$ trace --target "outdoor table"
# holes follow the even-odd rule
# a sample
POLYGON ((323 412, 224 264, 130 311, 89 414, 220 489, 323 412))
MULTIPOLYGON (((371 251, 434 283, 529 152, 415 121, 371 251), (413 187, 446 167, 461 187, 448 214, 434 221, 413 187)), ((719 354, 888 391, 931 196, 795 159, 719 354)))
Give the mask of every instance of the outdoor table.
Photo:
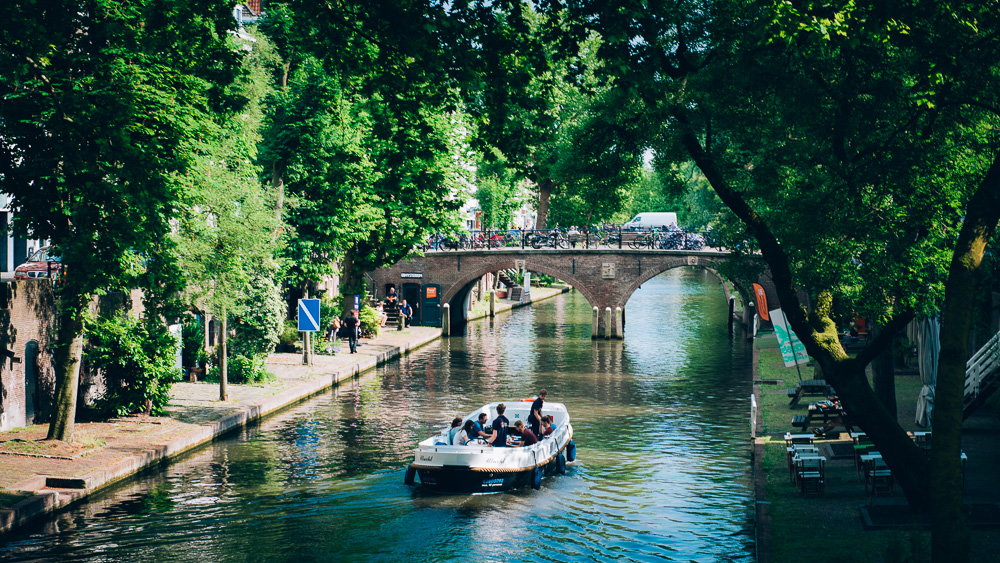
POLYGON ((789 404, 791 406, 795 406, 803 396, 809 395, 811 396, 815 395, 826 396, 830 394, 830 386, 823 380, 805 380, 799 382, 796 386, 796 391, 789 404))
POLYGON ((812 444, 815 436, 811 433, 799 433, 795 434, 788 432, 783 436, 787 447, 796 444, 812 444))

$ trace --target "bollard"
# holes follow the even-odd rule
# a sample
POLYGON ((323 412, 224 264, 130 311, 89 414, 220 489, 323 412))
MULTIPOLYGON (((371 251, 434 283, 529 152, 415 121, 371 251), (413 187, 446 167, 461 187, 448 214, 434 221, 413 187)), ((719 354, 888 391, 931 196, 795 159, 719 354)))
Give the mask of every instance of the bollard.
POLYGON ((599 339, 599 308, 594 305, 592 315, 592 339, 599 339))
POLYGON ((623 339, 623 311, 621 307, 616 307, 615 312, 615 337, 618 339, 623 339))
POLYGON ((450 326, 450 305, 446 303, 442 305, 442 336, 449 336, 450 326))
POLYGON ((605 325, 604 336, 606 340, 611 338, 612 326, 612 311, 610 307, 606 307, 605 312, 605 325))
POLYGON ((491 288, 489 295, 489 314, 490 318, 495 317, 496 291, 491 288))

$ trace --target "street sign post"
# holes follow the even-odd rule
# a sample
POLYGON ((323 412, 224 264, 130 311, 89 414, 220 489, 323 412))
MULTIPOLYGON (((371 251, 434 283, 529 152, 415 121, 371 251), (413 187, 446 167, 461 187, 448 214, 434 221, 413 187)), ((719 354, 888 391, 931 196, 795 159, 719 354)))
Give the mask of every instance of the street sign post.
POLYGON ((300 299, 298 303, 298 330, 301 332, 316 332, 320 331, 320 299, 300 299))
POLYGON ((303 364, 312 365, 312 341, 311 333, 320 331, 320 299, 300 299, 298 303, 298 330, 303 333, 302 344, 303 342, 303 364))

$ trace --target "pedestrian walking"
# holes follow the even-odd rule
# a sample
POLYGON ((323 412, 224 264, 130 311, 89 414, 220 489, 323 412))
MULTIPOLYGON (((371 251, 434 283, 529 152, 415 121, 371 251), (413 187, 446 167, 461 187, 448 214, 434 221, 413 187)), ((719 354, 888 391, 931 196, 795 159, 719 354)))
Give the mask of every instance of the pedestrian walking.
POLYGON ((348 334, 350 353, 352 354, 356 353, 360 323, 356 310, 352 310, 344 322, 344 326, 348 334))

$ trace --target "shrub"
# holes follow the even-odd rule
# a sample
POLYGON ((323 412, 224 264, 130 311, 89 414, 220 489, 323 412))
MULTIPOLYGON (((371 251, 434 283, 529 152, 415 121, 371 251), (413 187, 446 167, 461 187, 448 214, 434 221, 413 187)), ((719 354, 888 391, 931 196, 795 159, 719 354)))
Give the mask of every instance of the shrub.
POLYGON ((299 341, 300 335, 297 329, 297 322, 290 320, 286 320, 283 324, 283 330, 279 336, 278 343, 283 346, 293 346, 299 341))
MULTIPOLYGON (((240 355, 234 355, 228 358, 227 369, 227 382, 237 384, 269 383, 276 380, 275 376, 265 370, 263 357, 250 358, 240 355)), ((214 365, 208 374, 208 380, 212 382, 219 382, 221 371, 220 365, 214 365)))
POLYGON ((366 303, 363 303, 360 311, 361 331, 362 336, 369 338, 377 337, 381 331, 381 318, 377 310, 366 303))
POLYGON ((283 328, 282 323, 285 313, 285 305, 278 288, 270 277, 258 275, 250 279, 247 292, 244 297, 245 310, 241 315, 231 318, 230 325, 236 332, 236 336, 229 340, 227 345, 231 356, 241 355, 250 358, 273 353, 283 328))
POLYGON ((133 318, 125 314, 117 314, 111 317, 92 319, 86 323, 86 337, 89 344, 84 355, 89 364, 99 370, 105 382, 105 394, 98 402, 98 408, 109 415, 118 416, 142 412, 153 415, 160 415, 168 402, 171 384, 180 378, 174 364, 178 345, 175 338, 164 325, 153 320, 133 318))
POLYGON ((204 345, 204 331, 202 318, 198 317, 186 316, 182 326, 182 362, 185 367, 193 368, 197 366, 198 360, 204 345))

